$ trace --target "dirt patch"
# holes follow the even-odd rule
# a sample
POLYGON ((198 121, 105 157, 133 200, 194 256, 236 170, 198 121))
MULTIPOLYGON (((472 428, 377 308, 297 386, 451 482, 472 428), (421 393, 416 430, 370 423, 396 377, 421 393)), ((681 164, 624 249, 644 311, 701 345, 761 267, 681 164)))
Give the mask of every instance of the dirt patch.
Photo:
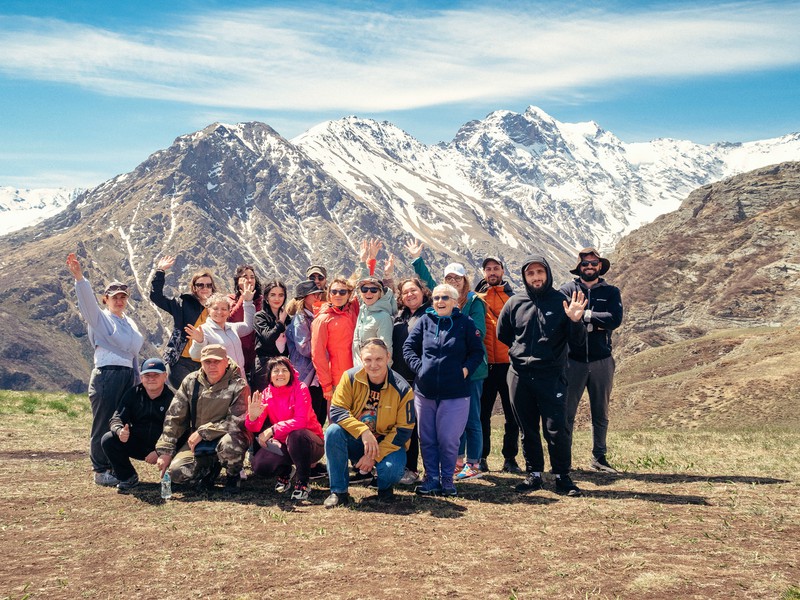
MULTIPOLYGON (((170 503, 161 502, 155 468, 137 463, 143 484, 128 496, 94 485, 85 451, 86 432, 75 426, 60 435, 61 451, 41 452, 39 431, 21 416, 3 415, 16 435, 0 437, 0 597, 16 598, 282 598, 291 597, 366 598, 399 596, 405 598, 775 598, 800 580, 797 545, 800 534, 800 506, 797 502, 800 435, 797 431, 614 431, 610 438, 612 461, 626 471, 618 477, 584 471, 591 444, 586 430, 578 432, 575 443, 576 482, 587 492, 583 498, 569 499, 554 494, 551 480, 543 491, 528 495, 515 494, 512 487, 520 478, 492 471, 483 480, 460 484, 457 500, 421 499, 402 489, 395 504, 379 505, 370 489, 352 488, 357 504, 353 509, 326 510, 320 505, 328 490, 315 485, 309 504, 295 505, 273 490, 273 480, 250 479, 236 499, 179 489, 170 503)), ((499 469, 503 458, 492 455, 490 465, 499 469)))

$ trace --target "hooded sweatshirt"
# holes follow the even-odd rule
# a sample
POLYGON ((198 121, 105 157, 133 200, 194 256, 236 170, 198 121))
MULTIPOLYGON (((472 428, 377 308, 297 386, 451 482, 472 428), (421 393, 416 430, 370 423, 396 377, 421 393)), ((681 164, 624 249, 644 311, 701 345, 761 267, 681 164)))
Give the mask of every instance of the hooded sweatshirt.
POLYGON ((525 293, 516 294, 507 301, 498 317, 497 330, 497 338, 509 347, 510 366, 517 372, 562 374, 566 366, 568 344, 578 346, 584 343, 586 336, 585 328, 580 322, 574 323, 566 314, 563 306, 566 296, 553 288, 553 280, 550 267, 544 256, 532 256, 527 258, 521 269, 522 280, 525 284, 525 293), (525 279, 525 270, 531 263, 538 263, 544 266, 546 271, 546 283, 539 289, 532 288, 525 279))

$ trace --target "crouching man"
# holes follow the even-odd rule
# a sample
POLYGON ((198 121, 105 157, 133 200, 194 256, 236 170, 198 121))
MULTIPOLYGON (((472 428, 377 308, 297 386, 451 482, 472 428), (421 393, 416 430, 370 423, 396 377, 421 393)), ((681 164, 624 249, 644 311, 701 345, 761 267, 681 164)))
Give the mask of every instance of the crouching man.
POLYGON ((167 377, 166 366, 160 358, 150 358, 141 365, 141 383, 131 388, 123 395, 117 408, 109 421, 110 431, 104 434, 101 440, 101 445, 119 481, 117 487, 120 492, 126 492, 138 485, 139 481, 138 475, 131 462, 131 458, 144 461, 149 464, 156 464, 158 458, 155 447, 163 428, 164 417, 173 397, 173 393, 165 384, 167 377))
POLYGON ((249 389, 245 380, 241 378, 239 366, 228 357, 224 345, 213 344, 204 347, 201 354, 201 369, 186 376, 167 411, 161 436, 156 445, 158 455, 157 464, 163 474, 168 470, 174 483, 196 482, 211 489, 222 467, 226 468, 225 493, 231 494, 237 493, 245 454, 251 440, 244 427, 249 389))
POLYGON ((378 499, 391 500, 394 496, 393 487, 403 476, 406 463, 406 446, 414 429, 415 417, 412 388, 400 375, 388 368, 389 354, 386 344, 380 338, 370 338, 361 346, 360 355, 363 366, 353 368, 345 372, 335 389, 330 410, 330 424, 325 433, 325 448, 331 493, 324 503, 326 508, 349 504, 349 462, 361 473, 368 474, 375 468, 377 475, 378 499))

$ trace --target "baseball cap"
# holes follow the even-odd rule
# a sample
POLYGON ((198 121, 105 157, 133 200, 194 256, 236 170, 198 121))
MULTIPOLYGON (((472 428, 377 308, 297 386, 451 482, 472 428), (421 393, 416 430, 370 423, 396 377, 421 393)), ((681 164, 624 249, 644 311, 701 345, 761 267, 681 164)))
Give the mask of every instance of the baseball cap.
POLYGON ((466 271, 463 265, 459 263, 450 263, 445 267, 444 272, 444 276, 446 277, 451 274, 454 274, 462 277, 466 277, 466 271))
POLYGON ((224 346, 219 344, 211 344, 204 347, 201 352, 201 362, 208 360, 227 360, 228 357, 227 352, 224 346))
POLYGON ((163 361, 159 358, 149 358, 143 362, 141 367, 140 374, 151 373, 166 373, 166 367, 163 361))
POLYGON ((112 297, 122 293, 129 297, 128 287, 125 283, 118 281, 113 281, 105 288, 104 295, 107 296, 112 297))

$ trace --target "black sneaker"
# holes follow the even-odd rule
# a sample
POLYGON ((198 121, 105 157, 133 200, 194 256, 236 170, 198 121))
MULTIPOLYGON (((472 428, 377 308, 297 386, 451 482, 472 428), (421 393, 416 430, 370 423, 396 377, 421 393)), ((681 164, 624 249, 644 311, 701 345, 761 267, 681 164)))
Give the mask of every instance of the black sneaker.
POLYGON ((216 480, 220 473, 222 468, 221 464, 217 461, 214 461, 214 463, 206 474, 196 481, 197 490, 205 490, 209 491, 214 489, 216 480))
POLYGON ((223 494, 226 496, 233 496, 239 494, 240 490, 240 483, 241 479, 238 473, 235 475, 227 475, 225 480, 225 484, 223 490, 223 494))
POLYGON ((510 459, 505 459, 502 469, 503 472, 514 474, 521 474, 522 471, 514 458, 510 459))
POLYGON ((515 491, 522 493, 537 491, 543 488, 543 481, 541 476, 528 473, 523 481, 515 486, 515 491))
POLYGON ((479 467, 480 471, 485 472, 489 472, 489 470, 488 463, 486 458, 481 458, 479 463, 479 467))
POLYGON ((378 489, 377 494, 377 499, 382 502, 393 502, 396 498, 393 486, 388 487, 383 489, 378 489))
POLYGON ((349 480, 350 484, 354 484, 371 483, 374 477, 371 471, 367 473, 362 473, 357 470, 355 474, 351 475, 349 480))
POLYGON ((619 474, 619 471, 610 465, 607 460, 605 455, 601 455, 597 456, 593 456, 590 464, 590 468, 595 471, 608 473, 615 474, 619 474))
POLYGON ((556 490, 559 494, 563 494, 572 497, 577 497, 582 495, 581 491, 573 482, 568 474, 563 474, 556 477, 556 490))
POLYGON ((321 463, 317 463, 316 465, 310 468, 309 473, 309 479, 312 480, 320 479, 328 477, 326 465, 321 463))
POLYGON ((345 506, 349 504, 350 500, 349 493, 345 492, 340 493, 331 493, 325 500, 323 504, 326 509, 334 508, 340 506, 345 506))
POLYGON ((139 480, 138 476, 135 472, 129 479, 125 480, 120 480, 116 487, 119 493, 126 493, 135 487, 139 485, 139 480))

